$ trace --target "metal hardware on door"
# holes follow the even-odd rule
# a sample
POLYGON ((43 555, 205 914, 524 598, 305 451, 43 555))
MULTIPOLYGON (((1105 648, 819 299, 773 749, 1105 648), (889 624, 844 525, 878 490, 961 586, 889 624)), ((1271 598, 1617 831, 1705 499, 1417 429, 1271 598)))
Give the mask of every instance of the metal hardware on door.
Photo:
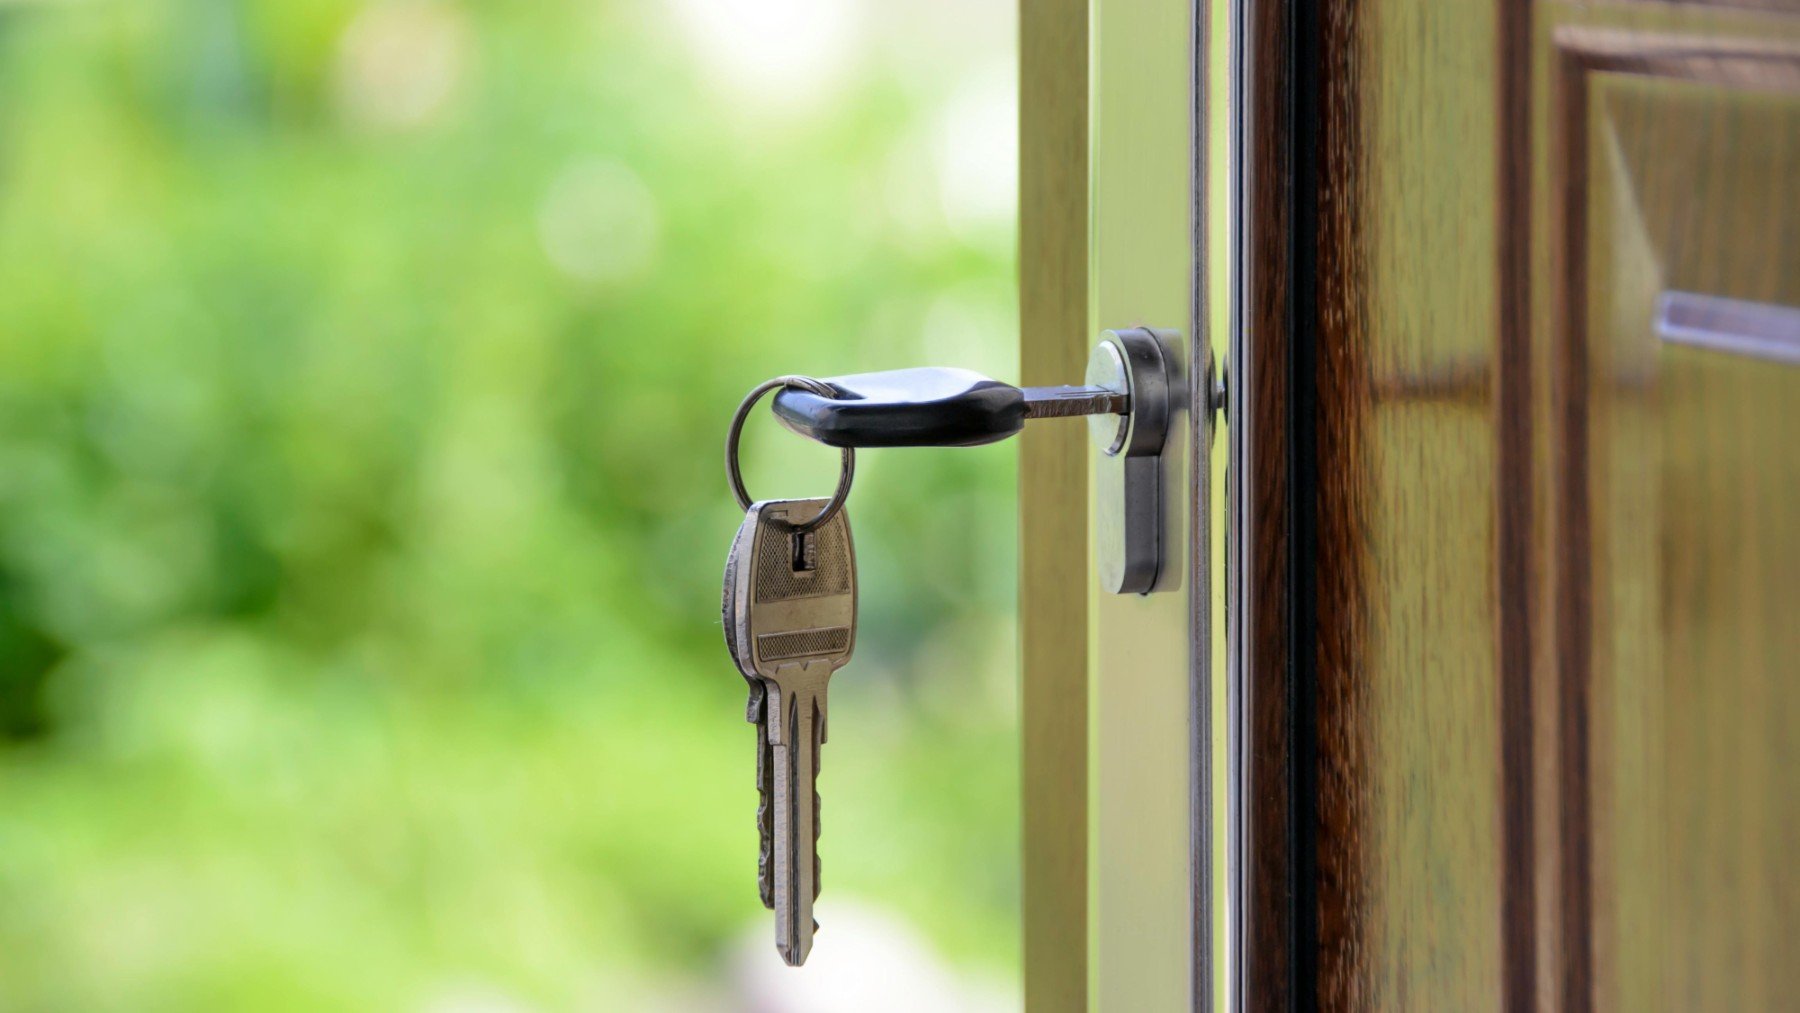
POLYGON ((1124 389, 1130 396, 1129 412, 1116 420, 1095 417, 1088 423, 1095 446, 1101 451, 1094 477, 1094 560, 1102 588, 1113 593, 1148 593, 1156 583, 1162 560, 1162 451, 1168 433, 1172 393, 1182 390, 1172 367, 1174 358, 1164 350, 1162 337, 1146 328, 1106 332, 1089 357, 1086 382, 1107 389, 1124 389))
MULTIPOLYGON (((839 396, 832 398, 794 387, 777 392, 772 407, 778 420, 791 431, 831 446, 845 448, 976 446, 1003 440, 1019 432, 1032 419, 1086 416, 1100 457, 1095 471, 1095 566, 1104 589, 1114 593, 1149 593, 1161 572, 1162 454, 1173 414, 1185 404, 1186 384, 1178 369, 1179 357, 1170 351, 1171 333, 1135 328, 1104 332, 1090 357, 1084 386, 1018 388, 963 369, 931 367, 822 378, 839 396)), ((1201 386, 1210 410, 1216 403, 1209 363, 1201 386)))

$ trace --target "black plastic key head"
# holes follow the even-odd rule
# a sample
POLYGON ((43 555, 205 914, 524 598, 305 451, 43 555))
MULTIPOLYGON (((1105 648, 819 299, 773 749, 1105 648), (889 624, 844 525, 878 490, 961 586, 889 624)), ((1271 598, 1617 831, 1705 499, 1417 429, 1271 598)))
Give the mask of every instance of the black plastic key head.
POLYGON ((772 409, 781 423, 794 432, 830 446, 861 448, 914 446, 925 447, 974 446, 1000 441, 1019 432, 1028 416, 1024 393, 1018 388, 964 369, 930 367, 822 378, 842 396, 833 400, 791 387, 777 392, 772 409))

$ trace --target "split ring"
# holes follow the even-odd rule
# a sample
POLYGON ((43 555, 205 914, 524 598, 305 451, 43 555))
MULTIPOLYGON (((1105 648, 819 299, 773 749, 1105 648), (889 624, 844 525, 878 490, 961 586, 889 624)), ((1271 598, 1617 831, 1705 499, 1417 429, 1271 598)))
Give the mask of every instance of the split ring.
MULTIPOLYGON (((828 399, 835 399, 840 396, 838 391, 822 381, 807 376, 783 375, 766 381, 751 390, 740 404, 729 427, 726 445, 726 465, 728 478, 740 508, 748 511, 753 502, 746 489, 738 460, 738 449, 741 432, 750 411, 765 394, 780 388, 797 388, 828 399)), ((794 526, 794 530, 801 532, 811 531, 828 521, 840 511, 847 500, 854 478, 854 449, 846 447, 842 449, 839 482, 833 495, 818 515, 811 520, 794 526)))

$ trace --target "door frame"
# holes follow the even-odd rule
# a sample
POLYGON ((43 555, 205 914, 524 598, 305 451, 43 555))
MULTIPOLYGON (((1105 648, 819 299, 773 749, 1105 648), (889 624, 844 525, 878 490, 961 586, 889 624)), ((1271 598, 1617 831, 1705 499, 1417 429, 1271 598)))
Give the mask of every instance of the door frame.
POLYGON ((1020 256, 1022 378, 1027 385, 1077 383, 1101 329, 1141 326, 1168 330, 1189 382, 1164 455, 1164 575, 1148 597, 1100 594, 1090 567, 1091 443, 1082 423, 1042 423, 1024 433, 1020 450, 1024 996, 1030 1010, 1213 1008, 1224 1000, 1228 909, 1223 891, 1225 811, 1211 802, 1223 790, 1223 685, 1212 678, 1215 658, 1224 658, 1222 573, 1210 564, 1223 547, 1223 511, 1211 509, 1211 491, 1225 476, 1213 454, 1211 360, 1221 360, 1229 298, 1227 132, 1206 125, 1225 123, 1229 61, 1222 0, 1022 0, 1020 7, 1020 256))

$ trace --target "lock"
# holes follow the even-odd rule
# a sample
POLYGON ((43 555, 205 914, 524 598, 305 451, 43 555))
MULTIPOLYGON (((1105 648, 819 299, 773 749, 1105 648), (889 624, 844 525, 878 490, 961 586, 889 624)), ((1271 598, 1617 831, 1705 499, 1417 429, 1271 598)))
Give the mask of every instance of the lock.
MULTIPOLYGON (((1091 354, 1084 385, 1018 388, 963 369, 930 367, 822 378, 837 396, 830 397, 795 386, 778 391, 773 400, 774 415, 789 430, 830 446, 845 448, 978 446, 1003 440, 1021 431, 1029 420, 1086 416, 1097 454, 1094 477, 1095 565, 1102 587, 1112 593, 1149 593, 1162 569, 1162 454, 1173 415, 1188 390, 1169 345, 1175 335, 1145 327, 1105 331, 1091 354)), ((1209 367, 1201 386, 1210 407, 1216 406, 1209 367)))
POLYGON ((1114 594, 1149 593, 1161 571, 1162 513, 1162 450, 1167 440, 1171 391, 1180 389, 1169 365, 1175 360, 1163 347, 1164 337, 1146 328, 1106 332, 1091 354, 1085 379, 1089 386, 1123 392, 1127 397, 1129 411, 1120 415, 1096 415, 1089 419, 1090 436, 1099 453, 1094 474, 1094 526, 1095 566, 1102 588, 1114 594))

